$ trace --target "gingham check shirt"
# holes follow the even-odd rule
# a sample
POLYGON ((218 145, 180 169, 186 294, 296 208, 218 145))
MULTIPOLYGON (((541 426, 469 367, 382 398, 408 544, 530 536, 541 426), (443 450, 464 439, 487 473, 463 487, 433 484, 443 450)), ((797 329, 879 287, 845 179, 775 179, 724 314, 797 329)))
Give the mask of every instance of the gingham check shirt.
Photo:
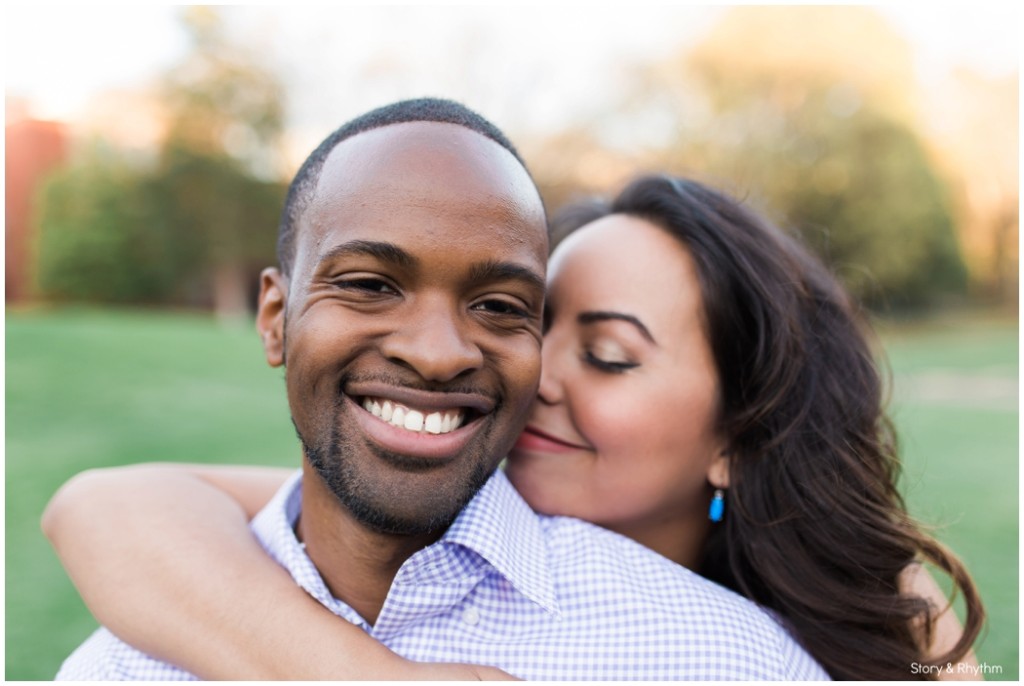
MULTIPOLYGON (((399 654, 416 661, 461 662, 497 666, 521 678, 549 680, 823 680, 829 677, 765 610, 624 537, 579 520, 536 515, 528 506, 499 471, 469 504, 439 541, 411 556, 400 569, 374 627, 331 594, 293 532, 301 507, 301 475, 293 476, 251 524, 264 547, 306 591, 334 613, 359 626, 399 654)), ((137 651, 101 628, 67 659, 58 675, 59 679, 115 680, 188 680, 192 675, 137 651)))

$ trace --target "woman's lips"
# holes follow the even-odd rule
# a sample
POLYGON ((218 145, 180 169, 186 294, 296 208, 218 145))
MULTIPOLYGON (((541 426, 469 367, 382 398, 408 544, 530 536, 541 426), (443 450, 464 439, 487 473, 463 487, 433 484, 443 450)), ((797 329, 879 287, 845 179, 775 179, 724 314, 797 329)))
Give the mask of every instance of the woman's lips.
POLYGON ((590 449, 585 446, 566 441, 546 433, 535 427, 527 426, 522 433, 514 446, 514 450, 521 450, 530 452, 553 453, 566 453, 590 449))

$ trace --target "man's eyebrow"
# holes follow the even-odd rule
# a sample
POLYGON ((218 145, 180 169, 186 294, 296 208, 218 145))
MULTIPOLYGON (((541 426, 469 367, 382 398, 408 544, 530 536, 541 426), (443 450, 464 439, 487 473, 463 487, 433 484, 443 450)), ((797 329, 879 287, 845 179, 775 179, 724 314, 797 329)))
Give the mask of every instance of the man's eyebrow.
POLYGON ((417 266, 419 262, 417 258, 392 243, 377 241, 353 240, 335 246, 323 254, 319 261, 323 263, 336 258, 354 256, 367 256, 405 268, 409 268, 417 266))
POLYGON ((632 324, 641 334, 646 339, 653 344, 657 345, 656 341, 646 326, 636 317, 632 315, 624 313, 609 311, 589 311, 578 314, 577 321, 582 325, 592 324, 599 322, 612 320, 623 321, 632 324))
POLYGON ((544 277, 535 270, 517 263, 493 260, 479 263, 472 266, 470 273, 470 280, 475 283, 483 283, 499 281, 516 280, 528 283, 532 287, 544 292, 546 285, 544 277))

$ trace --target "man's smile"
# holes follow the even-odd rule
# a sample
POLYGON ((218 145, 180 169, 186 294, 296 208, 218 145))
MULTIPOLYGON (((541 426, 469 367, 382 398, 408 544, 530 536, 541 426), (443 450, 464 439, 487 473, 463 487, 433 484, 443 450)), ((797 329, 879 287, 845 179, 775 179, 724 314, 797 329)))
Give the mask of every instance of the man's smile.
POLYGON ((351 405, 358 408, 355 415, 367 438, 387 451, 413 457, 428 458, 433 460, 453 458, 476 436, 483 423, 478 421, 495 411, 496 402, 479 393, 455 393, 433 392, 379 382, 354 382, 347 385, 344 395, 351 405))
POLYGON ((394 426, 416 433, 446 434, 460 427, 465 417, 464 411, 460 409, 428 412, 413 409, 385 399, 366 397, 361 405, 369 412, 394 426))

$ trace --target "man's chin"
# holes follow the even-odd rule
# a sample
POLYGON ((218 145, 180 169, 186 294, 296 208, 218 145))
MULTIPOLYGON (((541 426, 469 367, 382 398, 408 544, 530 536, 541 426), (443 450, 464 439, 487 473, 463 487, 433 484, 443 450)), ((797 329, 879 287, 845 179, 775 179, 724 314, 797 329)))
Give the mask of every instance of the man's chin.
POLYGON ((486 437, 493 428, 485 419, 484 424, 475 428, 457 456, 445 458, 429 455, 406 454, 385 449, 360 430, 359 423, 342 427, 342 422, 336 422, 317 443, 305 440, 297 429, 308 464, 333 496, 361 525, 373 532, 396 535, 423 535, 445 530, 496 470, 498 460, 488 458, 494 451, 488 449, 486 437))
POLYGON ((364 506, 356 506, 350 503, 347 507, 354 517, 368 530, 378 534, 398 536, 418 536, 434 534, 442 532, 448 528, 457 516, 458 511, 443 516, 433 512, 428 516, 415 514, 404 516, 400 516, 392 512, 386 512, 368 505, 364 506))
POLYGON ((372 532, 395 535, 421 535, 440 532, 447 528, 490 477, 495 468, 477 462, 468 473, 455 475, 446 470, 424 468, 416 457, 390 455, 377 464, 387 464, 390 474, 357 474, 347 465, 335 460, 310 460, 311 466, 339 503, 362 525, 372 532))

